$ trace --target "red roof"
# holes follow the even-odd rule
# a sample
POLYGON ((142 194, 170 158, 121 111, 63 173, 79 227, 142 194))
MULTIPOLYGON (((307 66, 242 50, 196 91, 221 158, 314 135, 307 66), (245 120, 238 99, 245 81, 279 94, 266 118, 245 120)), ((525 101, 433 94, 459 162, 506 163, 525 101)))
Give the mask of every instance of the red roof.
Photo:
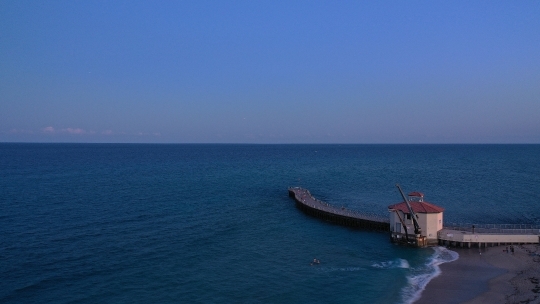
MULTIPOLYGON (((437 206, 427 202, 416 202, 412 201, 414 202, 409 202, 413 211, 416 213, 436 213, 443 212, 444 208, 437 206)), ((410 213, 408 208, 405 202, 400 203, 388 206, 388 209, 393 209, 401 211, 406 214, 410 213)))
POLYGON ((408 194, 408 196, 421 197, 425 196, 424 195, 423 193, 419 192, 412 192, 408 194))

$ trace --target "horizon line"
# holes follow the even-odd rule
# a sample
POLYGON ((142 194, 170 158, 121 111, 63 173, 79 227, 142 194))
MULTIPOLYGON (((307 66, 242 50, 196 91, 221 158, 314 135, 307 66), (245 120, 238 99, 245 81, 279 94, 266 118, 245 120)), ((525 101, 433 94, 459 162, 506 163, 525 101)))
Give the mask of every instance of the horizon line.
POLYGON ((71 144, 92 145, 97 144, 126 145, 540 145, 540 143, 458 143, 460 142, 452 143, 321 143, 317 142, 307 143, 260 143, 238 142, 164 142, 43 142, 35 141, 37 142, 15 141, 12 142, 8 141, 4 142, 0 141, 0 144, 71 144))

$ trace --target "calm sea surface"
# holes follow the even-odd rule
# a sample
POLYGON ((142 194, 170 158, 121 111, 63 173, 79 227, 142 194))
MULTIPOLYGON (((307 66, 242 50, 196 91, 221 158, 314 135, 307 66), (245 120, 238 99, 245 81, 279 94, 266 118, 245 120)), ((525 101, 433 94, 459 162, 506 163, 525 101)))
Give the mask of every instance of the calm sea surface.
POLYGON ((388 205, 402 201, 394 183, 400 183, 406 192, 424 191, 425 200, 445 208, 445 222, 540 224, 540 145, 179 145, 95 144, 0 144, 0 302, 6 303, 313 303, 408 303, 416 298, 423 287, 438 271, 437 264, 457 258, 454 252, 441 248, 413 249, 392 245, 387 234, 352 229, 330 224, 306 215, 297 209, 286 191, 289 186, 304 186, 316 197, 332 204, 386 216, 388 205), (309 266, 314 257, 320 260, 321 265, 309 266))

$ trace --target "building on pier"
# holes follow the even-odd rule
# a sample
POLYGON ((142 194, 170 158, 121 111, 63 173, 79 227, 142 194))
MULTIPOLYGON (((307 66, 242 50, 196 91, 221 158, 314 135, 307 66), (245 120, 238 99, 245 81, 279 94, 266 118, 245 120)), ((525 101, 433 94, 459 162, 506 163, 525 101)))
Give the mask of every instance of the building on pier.
POLYGON ((438 240, 438 233, 443 227, 443 208, 424 201, 424 194, 419 192, 412 192, 408 194, 408 202, 403 202, 388 206, 390 214, 390 228, 392 241, 399 242, 412 242, 421 247, 429 245, 437 244, 438 240), (416 217, 416 222, 420 229, 418 234, 415 233, 415 221, 414 217, 416 217))
POLYGON ((424 201, 424 195, 419 192, 411 192, 407 198, 397 184, 404 201, 400 203, 388 206, 390 217, 380 217, 373 214, 363 213, 334 206, 314 198, 308 190, 298 187, 289 188, 289 196, 295 199, 297 207, 306 213, 326 221, 341 225, 377 231, 389 231, 393 242, 419 247, 435 245, 469 247, 484 247, 502 245, 540 243, 540 225, 515 225, 508 227, 510 225, 451 225, 443 226, 443 208, 424 201))

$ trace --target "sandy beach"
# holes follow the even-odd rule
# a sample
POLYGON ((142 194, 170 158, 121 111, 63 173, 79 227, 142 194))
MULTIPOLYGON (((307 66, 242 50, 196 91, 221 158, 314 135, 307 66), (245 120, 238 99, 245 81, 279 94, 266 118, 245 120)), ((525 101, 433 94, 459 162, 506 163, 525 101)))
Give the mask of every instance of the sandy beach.
POLYGON ((489 303, 540 303, 540 250, 539 245, 514 245, 514 254, 509 249, 506 253, 507 246, 490 247, 481 249, 475 248, 449 248, 459 253, 459 258, 455 261, 439 265, 443 273, 429 282, 417 303, 466 303, 470 304, 489 303))

